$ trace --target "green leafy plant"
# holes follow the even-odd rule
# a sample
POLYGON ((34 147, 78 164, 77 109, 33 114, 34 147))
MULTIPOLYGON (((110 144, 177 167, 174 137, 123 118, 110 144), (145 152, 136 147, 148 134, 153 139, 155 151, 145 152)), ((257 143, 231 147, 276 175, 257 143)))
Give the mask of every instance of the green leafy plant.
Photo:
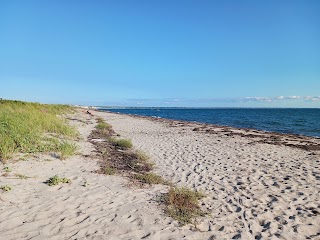
POLYGON ((50 186, 59 185, 57 184, 64 183, 71 183, 71 180, 67 178, 62 178, 57 175, 54 176, 49 178, 45 183, 50 186))
POLYGON ((7 173, 12 172, 11 168, 10 168, 7 166, 6 166, 2 169, 7 173))
POLYGON ((12 189, 12 187, 8 185, 2 185, 1 187, 0 185, 0 189, 5 192, 11 191, 12 189))

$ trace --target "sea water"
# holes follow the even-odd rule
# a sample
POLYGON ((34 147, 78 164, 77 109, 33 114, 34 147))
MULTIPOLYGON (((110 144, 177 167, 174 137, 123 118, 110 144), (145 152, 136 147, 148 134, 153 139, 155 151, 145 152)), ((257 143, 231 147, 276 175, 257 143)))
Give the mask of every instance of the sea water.
POLYGON ((245 108, 213 108, 209 109, 199 108, 99 108, 100 110, 104 110, 127 114, 134 114, 138 115, 170 119, 212 124, 242 128, 248 128, 274 132, 305 135, 307 136, 320 137, 320 109, 292 109, 285 109, 275 108, 271 109, 245 108))

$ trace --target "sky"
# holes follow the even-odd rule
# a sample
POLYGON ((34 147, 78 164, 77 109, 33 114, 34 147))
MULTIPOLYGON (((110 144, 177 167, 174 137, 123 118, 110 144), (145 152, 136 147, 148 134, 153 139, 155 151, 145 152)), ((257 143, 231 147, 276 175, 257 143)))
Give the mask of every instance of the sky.
POLYGON ((50 103, 80 104, 85 105, 195 107, 320 107, 320 0, 279 0, 257 1, 237 0, 220 1, 160 0, 146 1, 117 0, 111 1, 92 0, 88 1, 80 0, 35 0, 1 0, 0 5, 0 98, 50 103))

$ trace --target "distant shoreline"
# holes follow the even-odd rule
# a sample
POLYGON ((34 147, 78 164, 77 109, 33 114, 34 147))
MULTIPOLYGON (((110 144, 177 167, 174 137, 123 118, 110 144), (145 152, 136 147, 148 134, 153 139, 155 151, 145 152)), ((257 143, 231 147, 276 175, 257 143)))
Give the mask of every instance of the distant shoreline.
MULTIPOLYGON (((255 123, 258 127, 237 126, 231 122, 227 118, 226 123, 221 123, 208 122, 206 118, 205 121, 200 121, 203 119, 196 119, 197 117, 192 116, 193 119, 184 119, 176 113, 169 116, 163 116, 166 115, 160 111, 162 110, 166 111, 175 110, 180 110, 185 111, 189 110, 193 111, 200 110, 210 110, 214 111, 216 109, 188 108, 97 108, 96 110, 109 112, 116 113, 126 114, 134 116, 145 117, 153 119, 159 118, 174 121, 178 121, 210 125, 218 127, 230 127, 235 129, 250 130, 255 130, 260 131, 265 133, 276 134, 282 134, 292 136, 304 137, 308 137, 318 139, 320 138, 320 132, 310 130, 310 132, 305 131, 305 132, 300 133, 298 128, 295 130, 293 126, 290 130, 293 132, 286 132, 279 130, 277 131, 274 126, 268 125, 264 127, 258 126, 260 124, 259 120, 255 123), (146 112, 140 112, 136 113, 135 110, 140 111, 146 110, 146 112), (132 111, 134 112, 126 112, 126 110, 132 111), (147 111, 152 110, 152 114, 147 111), (125 112, 123 112, 115 110, 121 110, 125 112)), ((234 108, 232 109, 223 109, 221 108, 216 111, 231 110, 240 111, 242 110, 234 108)), ((277 110, 277 108, 272 109, 261 109, 269 111, 277 110)), ((279 127, 286 127, 287 122, 283 122, 283 125, 279 127)), ((314 109, 306 109, 306 111, 311 111, 314 109)), ((246 110, 250 111, 251 109, 243 109, 245 112, 246 110)), ((313 123, 312 127, 316 127, 313 123)), ((300 127, 304 130, 304 126, 300 127)), ((261 110, 259 109, 252 109, 253 110, 261 110)), ((273 121, 278 119, 274 118, 273 121)), ((292 111, 296 109, 291 109, 292 111)), ((254 120, 249 119, 254 122, 254 120)), ((280 111, 283 111, 281 108, 280 111)), ((315 109, 316 112, 318 109, 315 109)), ((285 111, 290 109, 286 109, 285 111)), ((263 122, 260 123, 263 124, 263 122)))

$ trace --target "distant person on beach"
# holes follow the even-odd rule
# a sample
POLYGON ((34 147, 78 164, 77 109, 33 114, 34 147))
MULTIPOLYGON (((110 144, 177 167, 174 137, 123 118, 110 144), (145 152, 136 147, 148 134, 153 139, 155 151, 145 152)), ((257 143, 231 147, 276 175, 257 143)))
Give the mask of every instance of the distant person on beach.
POLYGON ((86 112, 86 113, 90 115, 93 115, 91 112, 90 113, 88 109, 86 112))

